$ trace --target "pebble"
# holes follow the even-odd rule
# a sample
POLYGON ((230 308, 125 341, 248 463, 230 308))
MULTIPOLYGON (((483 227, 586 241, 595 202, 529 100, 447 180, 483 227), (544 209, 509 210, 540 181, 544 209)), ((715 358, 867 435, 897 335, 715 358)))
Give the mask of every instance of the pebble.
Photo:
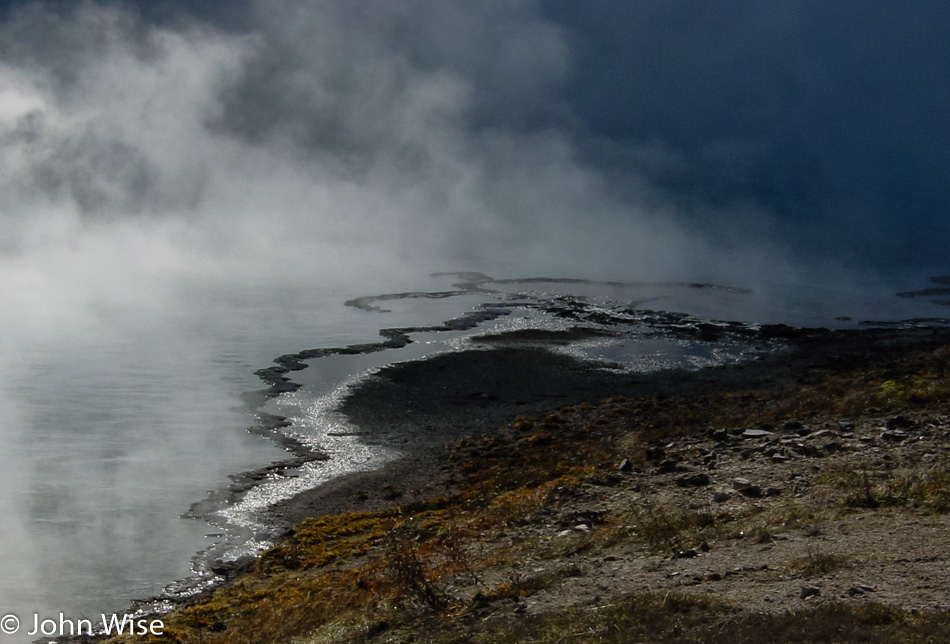
POLYGON ((814 586, 803 586, 800 591, 800 598, 804 600, 820 595, 821 593, 820 589, 814 586))

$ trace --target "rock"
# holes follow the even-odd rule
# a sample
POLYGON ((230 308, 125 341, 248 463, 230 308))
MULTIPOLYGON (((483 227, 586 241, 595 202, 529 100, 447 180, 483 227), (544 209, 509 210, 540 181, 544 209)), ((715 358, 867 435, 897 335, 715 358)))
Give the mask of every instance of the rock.
POLYGON ((789 460, 789 457, 781 453, 776 453, 771 456, 771 460, 776 463, 783 463, 789 460))
POLYGON ((888 429, 907 428, 911 428, 917 425, 911 420, 902 415, 898 415, 887 420, 886 426, 888 429))
POLYGON ((713 495, 713 501, 718 503, 722 503, 729 500, 731 498, 731 494, 727 491, 723 490, 716 490, 713 495))
POLYGON ((729 440, 729 432, 725 429, 717 429, 712 432, 712 438, 717 441, 723 442, 729 440))
POLYGON ((789 431, 797 431, 803 429, 803 424, 799 421, 792 420, 794 421, 788 421, 783 424, 782 428, 789 431))
POLYGON ((562 513, 560 519, 561 522, 566 525, 573 524, 579 524, 594 525, 599 523, 603 523, 608 513, 606 510, 594 508, 585 508, 579 510, 562 513))
POLYGON ((800 591, 800 599, 806 600, 812 597, 819 596, 821 593, 820 589, 814 586, 803 586, 800 591))
POLYGON ((733 486, 737 492, 747 497, 754 498, 762 496, 762 490, 758 485, 754 485, 750 480, 743 478, 736 478, 733 482, 733 486))
POLYGON ((763 496, 762 490, 759 486, 755 485, 750 485, 736 491, 746 497, 753 498, 757 498, 763 496))
POLYGON ((709 476, 704 473, 698 473, 696 474, 688 474, 680 477, 675 480, 676 485, 683 487, 696 487, 709 485, 710 481, 709 476))
POLYGON ((839 442, 835 441, 831 441, 826 444, 821 448, 828 453, 834 453, 840 450, 841 446, 839 442))
POLYGON ((669 459, 664 461, 659 464, 657 469, 657 473, 674 473, 672 472, 682 471, 682 468, 678 467, 678 462, 672 459, 669 459))
POLYGON ((758 429, 750 428, 744 430, 741 435, 744 438, 764 438, 772 435, 774 432, 762 429, 758 429))
POLYGON ((793 487, 793 492, 797 494, 802 493, 808 489, 811 485, 810 480, 803 478, 799 478, 794 481, 793 487))
POLYGON ((601 486, 612 487, 624 482, 627 478, 622 474, 616 471, 612 471, 607 473, 599 473, 591 475, 585 478, 585 483, 596 486, 601 486))
POLYGON ((808 457, 819 457, 821 454, 820 450, 813 444, 807 443, 801 446, 800 450, 802 454, 808 457))
POLYGON ((900 442, 910 437, 908 433, 902 430, 884 430, 880 435, 880 439, 893 442, 900 442))
POLYGON ((632 471, 633 467, 632 463, 627 459, 623 459, 617 466, 617 471, 622 472, 628 472, 632 471))

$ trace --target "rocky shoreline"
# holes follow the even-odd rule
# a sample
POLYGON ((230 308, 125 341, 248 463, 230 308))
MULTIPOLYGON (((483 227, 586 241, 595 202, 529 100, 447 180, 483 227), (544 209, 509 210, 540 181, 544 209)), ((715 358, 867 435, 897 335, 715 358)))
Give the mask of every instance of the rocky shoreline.
POLYGON ((529 624, 590 607, 616 605, 649 591, 715 600, 747 615, 765 615, 833 602, 871 602, 902 610, 950 610, 950 596, 937 581, 950 572, 950 559, 939 548, 950 508, 950 475, 946 491, 928 473, 942 473, 950 446, 950 410, 940 388, 936 398, 919 393, 947 383, 950 334, 945 328, 829 330, 761 329, 758 343, 779 342, 785 347, 736 365, 638 375, 611 370, 544 348, 571 342, 587 332, 579 327, 555 332, 515 332, 476 339, 473 348, 386 367, 354 387, 339 409, 359 428, 363 440, 400 447, 403 457, 380 470, 346 475, 279 504, 273 510, 283 523, 296 525, 272 552, 228 571, 229 584, 189 600, 167 616, 174 636, 159 641, 193 641, 247 626, 239 615, 254 613, 246 592, 282 595, 280 588, 354 570, 386 615, 355 629, 352 641, 454 641, 449 637, 418 638, 421 623, 449 634, 481 622, 529 624), (471 571, 425 572, 432 595, 371 578, 390 579, 392 567, 374 568, 373 557, 393 557, 387 538, 418 524, 432 525, 417 536, 421 545, 441 530, 471 544, 457 545, 471 571), (495 508, 477 531, 463 518, 533 485, 546 493, 519 501, 518 519, 499 517, 495 508), (367 521, 379 526, 353 554, 307 559, 310 547, 326 548, 367 521), (300 541, 315 528, 322 537, 301 551, 300 541), (846 409, 839 404, 852 392, 865 396, 846 409), (444 513, 457 502, 473 509, 444 513), (493 491, 473 496, 488 480, 493 491))
MULTIPOLYGON (((612 436, 613 463, 588 463, 599 473, 576 493, 543 510, 561 518, 543 518, 544 531, 504 529, 492 546, 515 552, 525 548, 518 540, 582 539, 586 542, 625 515, 633 533, 650 532, 643 514, 620 511, 640 503, 650 489, 650 512, 676 507, 734 508, 725 514, 771 513, 771 505, 797 503, 816 490, 810 473, 798 471, 807 460, 817 470, 852 467, 851 455, 891 449, 890 461, 940 463, 950 431, 943 406, 886 414, 872 407, 861 414, 795 414, 778 424, 669 429, 648 431, 629 425, 630 406, 616 401, 667 401, 666 406, 690 409, 696 399, 738 397, 753 406, 799 391, 826 376, 845 371, 872 373, 886 362, 897 379, 885 378, 878 388, 899 380, 901 356, 939 351, 950 342, 944 319, 931 326, 914 321, 858 330, 803 329, 699 320, 680 314, 632 309, 607 311, 568 297, 533 304, 567 322, 560 330, 521 330, 472 338, 470 348, 385 367, 352 388, 339 409, 357 429, 362 441, 398 449, 402 456, 380 470, 347 474, 272 507, 274 526, 305 525, 315 517, 383 515, 413 521, 413 508, 470 494, 473 471, 490 470, 500 458, 486 447, 516 442, 511 429, 531 417, 539 449, 569 448, 572 439, 583 454, 593 427, 622 428, 594 432, 612 436), (758 349, 752 360, 707 369, 627 373, 553 351, 594 336, 618 334, 632 320, 656 335, 706 343, 736 340, 758 349)), ((646 588, 678 591, 696 587, 733 603, 786 568, 769 568, 770 551, 795 543, 785 560, 836 558, 814 550, 812 541, 792 539, 761 525, 752 529, 763 563, 735 565, 715 558, 727 550, 703 540, 662 537, 622 549, 600 548, 596 558, 584 557, 555 594, 533 593, 534 603, 518 599, 496 613, 512 617, 576 607, 578 601, 615 602, 628 595, 632 587, 625 580, 616 587, 593 579, 635 579, 646 588), (677 562, 677 570, 667 571, 665 562, 677 562)), ((468 328, 508 313, 520 304, 494 304, 441 326, 383 331, 384 342, 282 356, 258 374, 270 388, 244 397, 250 408, 295 386, 289 373, 326 354, 375 352, 409 340, 412 332, 468 328)), ((906 585, 874 583, 872 575, 856 574, 848 588, 791 580, 742 604, 758 613, 787 609, 796 584, 801 598, 867 595, 896 606, 917 608, 906 585)), ((258 432, 286 442, 291 459, 237 477, 227 495, 236 498, 264 476, 279 475, 308 461, 326 457, 280 433, 287 419, 259 413, 258 432)), ((180 600, 170 616, 186 615, 253 578, 270 579, 267 555, 220 566, 214 572, 229 581, 223 588, 180 600)), ((928 524, 915 519, 922 535, 913 570, 924 577, 943 574, 944 559, 921 554, 945 526, 941 515, 928 524)), ((469 590, 448 579, 439 582, 439 592, 454 593, 452 602, 479 603, 487 580, 502 573, 485 571, 469 590)), ((894 520, 877 511, 861 520, 882 530, 894 520)), ((190 628, 203 629, 200 622, 163 641, 191 641, 190 628)), ((301 532, 295 526, 274 551, 287 548, 301 532)), ((368 308, 385 295, 359 302, 368 308)), ((727 538, 751 544, 746 534, 727 538)), ((950 605, 941 594, 933 605, 950 605)), ((640 420, 658 422, 655 412, 640 420)), ((603 457, 600 446, 589 457, 603 457)), ((479 282, 463 291, 483 289, 479 282)), ((929 375, 942 380, 946 371, 929 375)))

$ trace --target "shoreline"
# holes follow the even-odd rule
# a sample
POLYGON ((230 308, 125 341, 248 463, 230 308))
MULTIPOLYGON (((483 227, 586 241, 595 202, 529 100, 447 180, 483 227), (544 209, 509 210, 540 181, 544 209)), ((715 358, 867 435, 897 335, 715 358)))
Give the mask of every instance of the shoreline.
MULTIPOLYGON (((498 336, 491 337, 482 347, 438 354, 427 358, 389 365, 353 387, 338 408, 366 439, 407 452, 378 470, 349 473, 276 504, 271 511, 288 525, 319 514, 361 511, 376 511, 419 500, 439 489, 442 494, 452 492, 451 469, 446 465, 447 445, 464 438, 479 439, 519 416, 542 414, 563 407, 620 395, 630 398, 691 392, 695 394, 731 387, 739 390, 767 383, 786 387, 812 366, 841 358, 837 354, 870 354, 880 347, 923 346, 950 340, 950 329, 858 329, 854 330, 788 329, 781 330, 782 340, 791 344, 785 349, 775 349, 751 361, 692 370, 679 369, 645 373, 611 371, 592 361, 567 356, 535 345, 523 347, 523 337, 517 337, 505 346, 497 346, 498 336)), ((544 341, 553 345, 574 340, 577 331, 544 332, 544 341)), ((764 341, 777 339, 777 329, 766 329, 761 336, 764 341)))
MULTIPOLYGON (((518 415, 543 413, 557 407, 610 396, 620 391, 647 393, 718 382, 725 377, 747 380, 752 373, 788 368, 780 354, 800 352, 802 344, 827 348, 830 343, 888 342, 935 333, 947 327, 906 328, 930 321, 946 325, 947 319, 860 323, 866 328, 853 329, 801 328, 778 324, 760 325, 695 318, 687 314, 639 309, 637 323, 657 335, 707 343, 734 340, 766 348, 766 353, 740 363, 693 369, 665 369, 646 373, 613 371, 605 364, 555 351, 591 337, 622 335, 611 327, 629 323, 630 308, 609 314, 601 309, 592 314, 582 300, 559 298, 549 302, 489 303, 440 325, 381 329, 382 342, 301 351, 275 358, 274 365, 255 372, 269 388, 242 394, 245 408, 259 419, 247 430, 270 439, 293 455, 260 468, 232 475, 232 484, 193 504, 185 516, 208 520, 221 508, 235 503, 268 476, 281 476, 308 463, 330 459, 328 455, 280 431, 292 424, 287 418, 259 410, 268 400, 300 388, 291 373, 307 369, 308 362, 325 356, 371 354, 412 344, 411 334, 470 330, 522 307, 547 312, 570 323, 565 329, 528 329, 472 336, 473 348, 443 352, 406 362, 386 363, 377 372, 352 386, 338 407, 364 443, 403 452, 379 468, 345 473, 269 506, 258 518, 270 541, 279 541, 297 522, 318 514, 380 510, 421 498, 440 485, 444 493, 455 489, 444 461, 446 445, 458 439, 489 433, 518 415)), ((472 281, 452 285, 461 290, 442 293, 413 292, 360 298, 346 304, 374 311, 373 301, 419 297, 448 297, 469 293, 493 294, 483 283, 522 283, 531 279, 496 280, 480 274, 462 276, 472 281)), ((206 579, 210 572, 225 583, 246 572, 257 557, 245 555, 228 561, 207 556, 210 551, 196 555, 195 561, 204 567, 199 584, 212 591, 223 582, 206 579)), ((708 284, 675 284, 680 287, 729 289, 708 284)), ((154 598, 134 603, 142 607, 156 602, 154 598)), ((236 537, 248 529, 234 526, 236 537)), ((177 604, 181 597, 160 597, 177 604)))
MULTIPOLYGON (((377 470, 346 474, 275 505, 271 511, 280 524, 290 526, 325 515, 384 513, 417 506, 435 498, 450 498, 462 491, 465 479, 447 446, 454 444, 488 442, 515 418, 547 413, 615 395, 632 399, 693 397, 707 394, 794 388, 816 372, 872 362, 908 351, 950 344, 950 332, 947 328, 826 330, 827 329, 760 328, 755 339, 762 343, 778 342, 787 347, 739 364, 691 370, 662 371, 657 373, 621 373, 549 350, 577 338, 577 329, 490 336, 474 348, 386 366, 352 388, 338 409, 357 427, 362 440, 398 447, 405 455, 377 470)), ((260 559, 241 561, 223 571, 226 583, 179 603, 179 607, 199 604, 252 570, 260 570, 260 559)), ((280 549, 297 533, 295 527, 285 532, 276 549, 280 549)), ((684 329, 682 333, 694 335, 698 329, 684 329)))
MULTIPOLYGON (((947 363, 950 329, 763 330, 762 341, 780 336, 786 348, 741 364, 644 374, 620 373, 524 343, 524 334, 490 342, 495 348, 458 351, 391 365, 354 387, 340 408, 369 440, 399 442, 407 456, 380 470, 344 476, 279 504, 275 511, 295 527, 231 583, 169 615, 170 623, 202 639, 217 630, 244 634, 243 614, 304 611, 311 629, 334 619, 336 604, 359 612, 349 642, 383 642, 432 632, 419 641, 454 641, 469 628, 489 629, 486 641, 495 641, 492 630, 579 616, 594 608, 608 612, 628 600, 640 610, 663 611, 667 596, 698 611, 700 629, 708 620, 777 619, 803 611, 844 610, 861 625, 865 604, 892 611, 897 625, 908 610, 923 610, 914 579, 943 574, 950 557, 926 557, 947 516, 891 506, 887 496, 857 516, 850 505, 872 503, 852 474, 872 452, 911 468, 950 447, 950 422, 945 405, 850 412, 768 411, 778 401, 794 411, 798 395, 814 396, 824 377, 918 378, 917 353, 947 363), (753 421, 704 421, 702 415, 724 405, 727 415, 751 406, 753 421), (402 578, 392 559, 426 567, 419 586, 402 578), (868 553, 902 551, 886 569, 862 560, 868 553), (822 483, 822 476, 840 476, 850 487, 838 493, 840 482, 822 483), (880 543, 899 524, 898 545, 880 543), (826 494, 846 495, 829 507, 826 494), (837 579, 848 568, 864 571, 837 579), (246 604, 250 596, 274 597, 246 604)), ((283 641, 284 619, 256 623, 261 641, 283 641)), ((943 620, 950 594, 939 592, 933 620, 943 620)), ((870 383, 875 401, 890 385, 870 383)), ((944 367, 919 377, 946 379, 944 367)), ((555 343, 574 332, 544 336, 555 343)), ((866 386, 846 379, 845 390, 866 386)))
MULTIPOLYGON (((234 504, 263 480, 292 476, 295 469, 330 457, 319 449, 281 431, 292 423, 284 417, 262 410, 267 401, 300 388, 291 375, 322 357, 378 353, 412 344, 412 334, 467 331, 522 309, 558 321, 548 328, 522 328, 467 337, 471 346, 383 367, 351 388, 337 410, 349 420, 358 441, 402 453, 378 469, 345 473, 269 506, 260 516, 259 530, 238 526, 229 529, 233 538, 281 543, 301 520, 330 513, 377 512, 460 490, 454 467, 448 462, 446 446, 461 439, 488 435, 517 416, 529 415, 618 394, 637 396, 721 387, 726 381, 745 384, 802 368, 806 346, 821 352, 866 343, 916 342, 945 330, 948 319, 917 319, 890 323, 862 322, 859 329, 796 328, 781 324, 762 325, 698 318, 687 314, 638 308, 640 304, 604 307, 573 296, 546 298, 485 288, 489 286, 564 281, 550 278, 498 280, 479 274, 454 274, 466 281, 454 285, 459 291, 402 293, 359 298, 346 304, 373 312, 376 302, 417 298, 439 298, 477 294, 509 301, 485 303, 466 314, 437 325, 380 329, 381 342, 300 351, 275 358, 274 365, 255 372, 268 388, 241 394, 245 410, 255 415, 258 422, 247 430, 268 438, 288 451, 291 456, 258 469, 233 475, 232 484, 193 504, 186 517, 209 519, 220 509, 234 504), (565 353, 566 347, 580 347, 585 341, 625 337, 628 342, 656 338, 710 346, 741 345, 762 353, 739 364, 638 373, 617 371, 608 363, 565 353), (778 353, 795 356, 791 363, 778 353)), ((208 595, 253 569, 259 556, 244 555, 234 559, 215 558, 233 546, 202 551, 193 558, 198 577, 171 583, 162 595, 133 603, 138 610, 163 612, 170 606, 182 606, 208 595)), ((674 287, 736 291, 727 287, 706 284, 678 283, 674 287)), ((572 284, 599 284, 586 280, 566 280, 572 284)))

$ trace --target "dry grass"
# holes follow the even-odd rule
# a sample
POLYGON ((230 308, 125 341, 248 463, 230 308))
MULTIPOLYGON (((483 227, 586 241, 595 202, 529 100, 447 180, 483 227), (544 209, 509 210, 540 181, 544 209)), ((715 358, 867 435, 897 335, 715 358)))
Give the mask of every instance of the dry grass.
POLYGON ((807 555, 794 560, 790 563, 789 568, 792 572, 800 574, 806 577, 819 577, 836 572, 847 567, 850 557, 839 553, 830 553, 824 552, 813 546, 808 549, 807 555))
POLYGON ((870 462, 839 468, 830 468, 823 473, 822 480, 842 491, 844 505, 854 508, 873 509, 887 507, 907 507, 920 508, 939 513, 950 513, 950 473, 944 465, 919 464, 892 469, 882 468, 870 462))

